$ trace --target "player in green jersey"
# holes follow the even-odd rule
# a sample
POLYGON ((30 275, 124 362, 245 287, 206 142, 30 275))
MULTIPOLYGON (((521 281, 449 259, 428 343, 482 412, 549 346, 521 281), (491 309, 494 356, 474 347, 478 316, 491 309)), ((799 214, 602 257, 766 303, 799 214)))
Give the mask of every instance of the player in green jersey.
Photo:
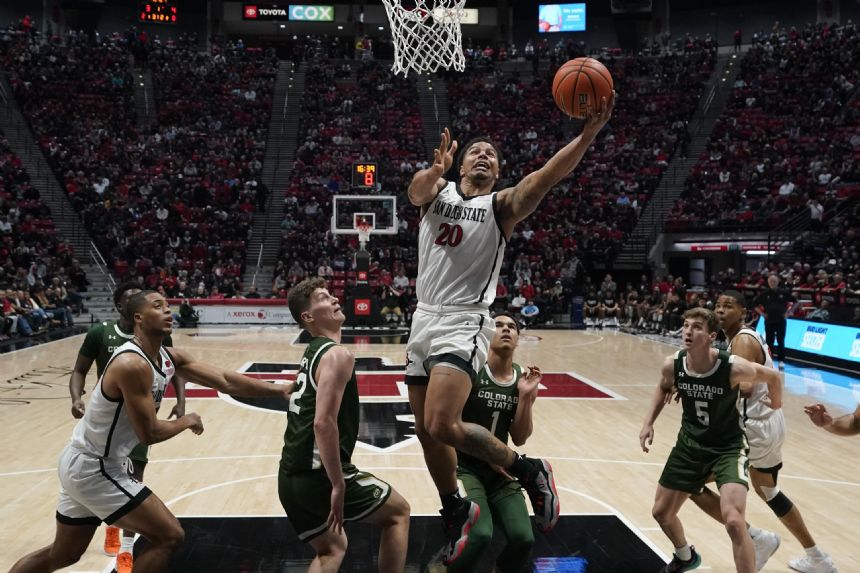
POLYGON ((683 504, 691 494, 698 494, 710 477, 714 475, 720 494, 720 505, 727 531, 732 541, 734 558, 738 573, 754 573, 755 557, 752 543, 746 527, 745 512, 748 487, 748 446, 741 415, 736 405, 741 394, 749 396, 755 383, 767 382, 770 408, 780 409, 782 400, 782 387, 779 372, 711 347, 719 328, 719 321, 714 312, 703 308, 696 308, 685 312, 682 333, 683 349, 665 359, 662 369, 662 378, 654 393, 640 435, 640 446, 647 453, 654 437, 653 424, 676 388, 680 394, 683 410, 680 432, 660 478, 652 514, 675 548, 673 559, 661 571, 665 573, 674 573, 696 569, 701 563, 701 558, 692 546, 687 543, 682 524, 677 514, 683 504))
POLYGON ((405 499, 388 484, 369 473, 358 470, 350 460, 358 436, 359 400, 353 354, 340 344, 342 326, 345 319, 337 298, 328 293, 324 279, 315 277, 303 281, 289 291, 288 301, 290 312, 299 325, 313 336, 301 360, 288 410, 288 418, 279 470, 278 490, 281 502, 300 539, 309 543, 317 553, 308 571, 319 572, 337 572, 345 555, 347 538, 343 529, 343 521, 363 521, 382 527, 377 569, 381 572, 400 572, 404 570, 407 552, 410 508, 405 499))
MULTIPOLYGON (((100 378, 115 349, 134 338, 134 322, 128 317, 124 316, 124 310, 130 298, 142 290, 137 282, 126 282, 121 284, 114 290, 113 301, 119 316, 119 320, 102 322, 90 328, 79 351, 70 379, 69 386, 72 403, 71 413, 76 418, 82 418, 85 412, 85 406, 82 400, 87 375, 95 360, 98 379, 100 378)), ((131 560, 134 537, 134 532, 125 532, 121 541, 118 527, 108 526, 105 533, 104 552, 109 555, 128 554, 123 556, 123 563, 131 560)), ((129 473, 138 481, 142 482, 148 459, 149 445, 138 444, 129 455, 129 473)), ((183 417, 185 411, 185 396, 184 383, 176 375, 172 380, 176 395, 176 403, 167 419, 183 417)), ((168 334, 161 344, 166 347, 172 347, 172 339, 168 334)))
MULTIPOLYGON (((509 435, 516 447, 523 445, 532 433, 532 406, 537 396, 541 373, 537 367, 524 368, 512 361, 519 337, 519 325, 514 317, 505 311, 494 315, 496 333, 490 344, 487 361, 472 384, 472 390, 463 411, 462 421, 482 425, 493 433, 500 441, 507 443, 509 435)), ((531 521, 519 482, 500 472, 486 462, 458 451, 457 475, 465 490, 467 498, 480 506, 479 519, 470 531, 469 542, 456 562, 448 567, 448 572, 471 572, 477 569, 478 561, 492 540, 494 524, 503 531, 508 544, 496 559, 496 570, 503 573, 521 571, 530 561, 530 554, 534 539, 531 521)))

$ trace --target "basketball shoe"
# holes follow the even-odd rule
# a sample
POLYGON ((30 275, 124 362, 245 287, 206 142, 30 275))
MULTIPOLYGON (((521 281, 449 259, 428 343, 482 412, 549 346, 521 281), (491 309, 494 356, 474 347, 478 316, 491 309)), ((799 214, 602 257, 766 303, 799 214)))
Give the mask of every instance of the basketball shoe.
POLYGON ((772 532, 765 530, 761 530, 757 536, 752 538, 753 545, 755 550, 756 566, 756 571, 760 571, 769 559, 776 551, 779 547, 781 541, 778 535, 772 532))
POLYGON ((119 552, 121 544, 120 535, 120 528, 111 526, 106 526, 104 546, 103 550, 106 555, 113 556, 117 555, 119 552))
POLYGON ((453 564, 462 553, 468 542, 469 532, 479 518, 480 508, 477 504, 465 499, 459 508, 449 511, 444 509, 440 511, 444 524, 445 533, 448 540, 443 550, 443 563, 447 566, 453 564))
POLYGON ((673 554, 673 560, 661 569, 660 573, 680 573, 696 569, 701 565, 701 556, 696 552, 694 547, 690 545, 691 555, 691 559, 684 561, 680 560, 677 556, 673 554))
POLYGON ((544 533, 549 533, 555 526, 560 516, 560 503, 554 480, 552 467, 546 460, 533 458, 525 458, 532 464, 533 468, 524 480, 519 481, 528 495, 534 511, 537 528, 544 533))
POLYGON ((133 569, 133 557, 131 553, 132 552, 124 551, 117 554, 116 565, 116 573, 132 573, 133 569))
POLYGON ((834 565, 830 556, 824 553, 819 557, 813 557, 806 555, 800 558, 792 559, 787 565, 792 569, 804 573, 837 573, 837 569, 834 565))

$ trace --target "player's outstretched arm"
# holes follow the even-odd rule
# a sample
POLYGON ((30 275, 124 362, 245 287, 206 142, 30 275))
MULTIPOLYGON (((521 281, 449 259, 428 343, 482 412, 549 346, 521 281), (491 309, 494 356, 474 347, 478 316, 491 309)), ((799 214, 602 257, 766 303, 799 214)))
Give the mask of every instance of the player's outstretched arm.
POLYGON ((773 409, 780 409, 782 405, 782 380, 779 371, 749 361, 739 356, 733 356, 731 370, 731 383, 732 387, 740 386, 740 390, 743 395, 750 395, 753 385, 764 382, 768 385, 768 405, 773 409))
POLYGON ((674 386, 674 374, 673 370, 674 362, 673 356, 668 356, 664 361, 661 371, 661 378, 652 395, 652 399, 641 430, 639 438, 641 447, 644 452, 649 452, 654 436, 654 431, 653 426, 667 402, 667 397, 671 397, 674 386))
POLYGON ((526 176, 516 186, 500 191, 496 198, 497 203, 496 208, 500 216, 504 231, 509 237, 515 225, 533 213, 548 192, 565 177, 575 169, 600 130, 610 119, 614 105, 615 97, 614 91, 609 100, 603 99, 599 110, 593 110, 586 120, 582 133, 551 157, 544 166, 526 176))
POLYGON ((279 397, 288 398, 294 387, 294 382, 281 385, 254 379, 236 372, 222 370, 196 360, 187 353, 172 347, 169 352, 173 358, 176 366, 176 374, 187 380, 212 388, 229 395, 248 397, 279 397))
POLYGON ((167 440, 187 429, 191 429, 196 435, 203 432, 202 420, 195 412, 174 420, 158 420, 152 395, 152 369, 143 358, 135 353, 125 353, 115 358, 104 375, 103 392, 107 388, 118 388, 121 394, 128 418, 140 442, 149 445, 167 440))
POLYGON ((860 435, 860 406, 852 413, 840 417, 834 420, 828 412, 823 404, 818 403, 813 405, 805 406, 804 411, 815 425, 823 428, 829 432, 837 435, 844 436, 860 435))
POLYGON ((447 183, 443 177, 453 163, 454 155, 457 148, 457 141, 452 139, 449 129, 445 128, 441 136, 440 146, 434 150, 433 164, 426 169, 418 171, 413 177, 408 190, 408 196, 411 203, 419 207, 429 204, 447 183))
POLYGON ((317 387, 316 408, 314 422, 314 433, 322 464, 332 486, 331 509, 328 522, 333 531, 340 533, 343 525, 343 505, 345 493, 345 485, 339 453, 339 432, 337 420, 344 390, 353 372, 355 360, 351 352, 342 346, 335 346, 325 354, 321 360, 316 373, 317 387))
POLYGON ((528 367, 527 372, 521 376, 517 383, 518 389, 518 401, 513 420, 509 429, 509 433, 515 446, 524 445, 533 432, 533 406, 538 394, 538 388, 543 375, 537 366, 528 367))

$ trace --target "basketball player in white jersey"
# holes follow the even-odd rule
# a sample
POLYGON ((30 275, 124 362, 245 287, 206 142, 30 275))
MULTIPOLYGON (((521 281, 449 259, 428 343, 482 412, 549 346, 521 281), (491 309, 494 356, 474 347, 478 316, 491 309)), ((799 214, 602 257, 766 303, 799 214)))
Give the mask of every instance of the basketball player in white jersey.
MULTIPOLYGON (((754 489, 806 550, 806 555, 789 561, 789 567, 803 573, 835 573, 836 569, 830 557, 819 549, 807 528, 797 506, 781 491, 777 484, 778 473, 782 466, 782 447, 785 437, 785 421, 783 411, 770 408, 767 384, 755 384, 750 396, 739 401, 738 407, 745 420, 746 433, 750 449, 749 458, 750 476, 754 489)), ((767 367, 774 368, 768 347, 763 339, 755 330, 744 325, 746 302, 744 295, 737 291, 730 290, 720 294, 715 308, 721 327, 729 343, 728 352, 767 367)), ((756 550, 756 567, 759 571, 779 546, 780 540, 775 533, 748 527, 756 550)), ((717 520, 722 522, 718 495, 706 487, 700 495, 690 497, 701 509, 717 520)))
POLYGON ((175 420, 158 420, 156 414, 166 386, 174 375, 232 395, 282 397, 288 400, 293 384, 277 385, 255 380, 233 372, 221 371, 196 361, 182 350, 162 348, 162 339, 172 331, 172 316, 168 301, 156 291, 143 291, 131 297, 125 310, 134 323, 134 338, 120 346, 113 354, 96 386, 83 418, 77 423, 70 442, 61 454, 58 466, 61 488, 56 515, 57 527, 53 543, 22 558, 12 568, 10 573, 42 573, 70 566, 81 558, 101 521, 142 534, 150 544, 134 561, 134 573, 161 572, 166 568, 173 552, 183 541, 184 533, 177 519, 151 490, 127 474, 124 463, 129 453, 138 443, 151 444, 165 441, 188 429, 198 435, 204 431, 200 415, 191 412, 175 420))
POLYGON ((538 529, 549 532, 557 521, 560 509, 549 462, 518 455, 481 425, 462 423, 462 411, 472 387, 471 381, 483 367, 495 328, 487 310, 495 297, 497 282, 505 247, 515 225, 533 213, 547 193, 574 169, 611 115, 615 95, 602 101, 598 110, 591 110, 581 134, 551 157, 543 167, 531 173, 513 187, 494 192, 500 169, 500 151, 488 138, 472 139, 462 150, 458 159, 459 183, 442 178, 452 165, 458 145, 446 127, 431 166, 415 174, 407 192, 412 204, 421 208, 422 218, 419 230, 419 267, 416 287, 418 302, 407 347, 406 381, 418 436, 424 451, 425 461, 442 500, 442 511, 448 542, 443 551, 443 563, 450 565, 461 555, 480 510, 477 505, 459 497, 456 478, 456 449, 504 469, 521 483, 531 499, 538 529))

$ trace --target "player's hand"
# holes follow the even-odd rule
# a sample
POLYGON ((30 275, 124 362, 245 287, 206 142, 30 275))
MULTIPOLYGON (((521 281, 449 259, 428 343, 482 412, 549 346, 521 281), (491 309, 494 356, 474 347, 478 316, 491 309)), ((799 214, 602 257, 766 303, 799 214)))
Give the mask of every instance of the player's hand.
POLYGON ((170 412, 168 419, 176 418, 180 418, 185 415, 185 406, 184 402, 177 401, 177 402, 170 412))
POLYGON ((204 429, 201 417, 195 412, 192 412, 185 415, 184 417, 189 419, 192 424, 188 427, 195 435, 199 435, 203 433, 204 429))
POLYGON ((76 400, 74 400, 71 408, 71 412, 74 418, 79 419, 83 417, 85 413, 85 405, 80 398, 76 400))
POLYGON ((616 95, 614 90, 609 98, 603 97, 599 105, 599 109, 590 109, 585 119, 585 124, 583 128, 583 134, 592 137, 596 136, 605 124, 610 120, 614 107, 616 95))
POLYGON ((669 392, 664 393, 664 399, 663 401, 664 405, 670 405, 673 400, 677 403, 681 400, 681 396, 676 386, 673 386, 669 392))
POLYGON ((330 498, 331 508, 327 522, 330 530, 340 535, 343 531, 344 513, 345 484, 342 479, 339 484, 333 485, 330 498))
POLYGON ((654 430, 652 425, 645 425, 640 432, 639 438, 640 440, 640 445, 643 451, 647 454, 650 450, 650 447, 653 441, 654 435, 654 430))
POLYGON ((804 407, 804 411, 815 425, 819 427, 826 427, 832 424, 833 420, 832 416, 827 411, 825 406, 820 403, 804 407))
MULTIPOLYGON (((290 381, 281 385, 284 399, 289 401, 295 389, 296 385, 295 381, 290 381)), ((273 382, 276 383, 278 382, 273 382)))
POLYGON ((539 367, 535 366, 529 366, 527 372, 522 376, 520 378, 517 385, 520 396, 537 396, 539 385, 542 379, 542 373, 539 367))
POLYGON ((457 141, 453 139, 447 126, 442 132, 440 146, 434 150, 434 161, 431 168, 436 171, 437 177, 442 177, 450 168, 453 163, 454 158, 458 145, 457 141))

